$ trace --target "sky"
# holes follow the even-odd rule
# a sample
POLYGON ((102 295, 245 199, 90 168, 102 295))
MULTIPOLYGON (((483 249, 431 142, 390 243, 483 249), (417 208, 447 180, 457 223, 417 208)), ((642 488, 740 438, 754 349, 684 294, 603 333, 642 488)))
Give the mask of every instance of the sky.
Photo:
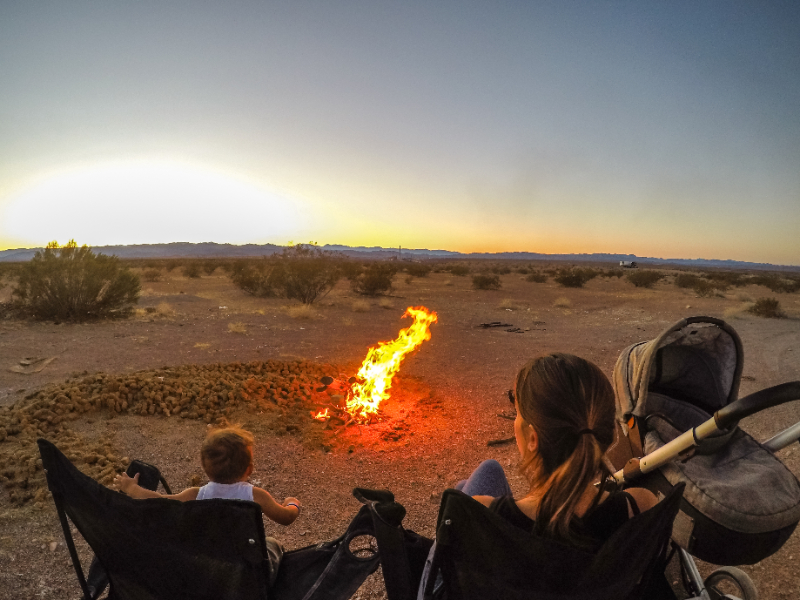
POLYGON ((274 243, 298 242, 454 250, 463 252, 624 253, 663 258, 713 258, 800 265, 800 8, 797 2, 681 1, 415 1, 112 1, 6 1, 0 3, 0 249, 43 246, 51 240, 99 245, 171 242, 274 243))

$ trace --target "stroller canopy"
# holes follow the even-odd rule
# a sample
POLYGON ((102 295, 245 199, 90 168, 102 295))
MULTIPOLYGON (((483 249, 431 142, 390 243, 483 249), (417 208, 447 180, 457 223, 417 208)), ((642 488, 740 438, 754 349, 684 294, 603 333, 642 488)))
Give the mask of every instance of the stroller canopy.
POLYGON ((623 351, 614 367, 613 382, 617 405, 616 416, 626 432, 629 416, 643 417, 651 412, 647 406, 648 392, 653 391, 678 399, 685 400, 711 414, 737 399, 743 363, 742 345, 738 334, 722 320, 701 316, 681 320, 651 341, 634 344, 623 351))

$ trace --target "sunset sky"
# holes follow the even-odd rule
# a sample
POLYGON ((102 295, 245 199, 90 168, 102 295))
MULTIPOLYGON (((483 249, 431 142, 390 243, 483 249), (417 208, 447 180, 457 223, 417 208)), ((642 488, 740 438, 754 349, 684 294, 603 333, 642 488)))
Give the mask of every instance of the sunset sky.
POLYGON ((667 258, 716 258, 800 265, 800 2, 715 1, 413 1, 206 1, 67 2, 0 2, 0 249, 41 246, 53 239, 98 245, 181 241, 284 244, 288 241, 487 252, 522 251, 553 253, 612 252, 667 258))

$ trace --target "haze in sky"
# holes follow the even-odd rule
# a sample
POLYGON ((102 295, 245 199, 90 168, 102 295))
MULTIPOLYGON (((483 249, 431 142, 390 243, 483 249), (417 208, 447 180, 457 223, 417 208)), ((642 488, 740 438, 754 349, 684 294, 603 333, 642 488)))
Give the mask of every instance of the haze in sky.
POLYGON ((67 2, 0 2, 0 248, 42 246, 52 239, 97 245, 169 242, 271 243, 308 242, 489 252, 522 251, 553 253, 611 252, 674 258, 718 258, 800 265, 800 5, 796 2, 686 1, 436 1, 205 1, 67 2))

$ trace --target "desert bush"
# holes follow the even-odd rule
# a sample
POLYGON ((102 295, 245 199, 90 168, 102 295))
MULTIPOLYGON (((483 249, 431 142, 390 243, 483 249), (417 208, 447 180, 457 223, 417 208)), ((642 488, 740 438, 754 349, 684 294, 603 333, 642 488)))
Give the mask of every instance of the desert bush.
POLYGON ((459 276, 465 276, 469 274, 470 270, 468 266, 464 265, 450 265, 447 269, 452 275, 459 276))
POLYGON ((480 274, 472 276, 472 282, 473 288, 480 290, 497 290, 501 288, 501 283, 498 275, 480 274))
POLYGON ((710 280, 693 274, 685 273, 675 276, 675 285, 680 288, 687 289, 692 289, 699 297, 710 297, 716 294, 718 290, 724 290, 728 288, 728 284, 724 279, 716 280, 710 280))
POLYGON ((150 282, 157 282, 161 280, 161 272, 159 269, 149 268, 144 271, 142 275, 145 281, 150 282))
POLYGON ((410 276, 417 277, 427 277, 432 270, 430 266, 425 264, 417 263, 411 263, 406 266, 405 270, 410 276))
POLYGON ((749 283, 760 285, 766 287, 772 291, 778 293, 792 293, 800 290, 800 279, 785 279, 773 274, 766 274, 764 275, 760 275, 750 278, 749 283))
POLYGON ((609 278, 614 277, 619 278, 623 277, 624 273, 625 272, 621 269, 611 269, 606 271, 601 275, 609 278))
POLYGON ((627 280, 637 287, 646 288, 650 288, 665 277, 665 275, 657 271, 649 270, 637 270, 637 271, 630 273, 626 277, 627 280))
POLYGON ((586 283, 597 276, 598 272, 593 269, 572 268, 558 271, 554 278, 555 281, 564 287, 573 288, 581 288, 586 283))
POLYGON ((747 284, 747 279, 740 273, 721 271, 723 272, 710 272, 703 274, 704 278, 716 284, 716 289, 726 289, 731 286, 739 287, 747 284))
POLYGON ((290 307, 287 312, 291 318, 299 320, 308 320, 316 318, 317 314, 310 304, 302 304, 300 305, 290 307))
POLYGON ((545 283, 548 279, 546 275, 542 273, 538 272, 532 272, 525 278, 527 282, 541 283, 545 283))
POLYGON ((339 265, 340 271, 343 276, 351 282, 357 278, 364 270, 364 264, 359 261, 347 259, 342 259, 339 265))
POLYGON ((276 280, 286 298, 298 300, 304 304, 311 304, 317 299, 325 296, 335 285, 341 277, 340 265, 342 261, 334 253, 320 249, 314 244, 297 244, 286 248, 277 256, 276 267, 276 280))
POLYGON ((553 306, 557 308, 568 308, 571 306, 571 302, 568 298, 564 297, 560 297, 555 300, 554 301, 553 306))
POLYGON ((516 268, 516 272, 522 275, 526 275, 530 273, 530 269, 527 267, 523 266, 516 268))
POLYGON ((389 310, 394 308, 394 303, 388 298, 381 298, 378 303, 378 307, 389 310))
POLYGON ((203 261, 202 267, 203 271, 208 275, 212 275, 215 271, 219 265, 216 261, 211 260, 203 261))
POLYGON ((168 260, 165 265, 166 272, 170 272, 177 268, 181 265, 181 261, 174 259, 172 260, 168 260))
POLYGON ((368 265, 365 269, 356 279, 352 280, 351 285, 353 291, 362 295, 373 296, 389 292, 392 288, 392 281, 398 269, 397 264, 386 262, 375 262, 368 265))
POLYGON ((698 276, 693 274, 687 273, 681 273, 676 276, 674 282, 676 286, 683 289, 687 289, 694 288, 698 283, 704 281, 698 276))
POLYGON ((185 277, 190 278, 201 278, 201 271, 200 264, 194 261, 192 261, 182 267, 182 272, 185 277))
POLYGON ((511 273, 511 269, 507 266, 496 265, 491 268, 491 272, 497 275, 502 275, 509 274, 511 273))
POLYGON ((129 315, 138 299, 141 287, 138 276, 126 267, 122 267, 117 257, 94 253, 85 245, 79 248, 73 239, 61 248, 55 241, 48 244, 44 250, 36 252, 35 256, 21 268, 16 286, 11 293, 14 303, 24 313, 41 320, 78 321, 129 315))
POLYGON ((781 309, 778 300, 774 298, 760 298, 751 306, 746 311, 757 316, 768 318, 786 318, 785 314, 781 309))
POLYGON ((229 275, 234 285, 251 295, 258 297, 273 297, 279 294, 279 284, 274 261, 266 258, 257 260, 237 260, 232 263, 229 275))
POLYGON ((241 322, 230 322, 227 327, 229 333, 235 333, 243 335, 247 333, 247 329, 245 324, 241 322))

